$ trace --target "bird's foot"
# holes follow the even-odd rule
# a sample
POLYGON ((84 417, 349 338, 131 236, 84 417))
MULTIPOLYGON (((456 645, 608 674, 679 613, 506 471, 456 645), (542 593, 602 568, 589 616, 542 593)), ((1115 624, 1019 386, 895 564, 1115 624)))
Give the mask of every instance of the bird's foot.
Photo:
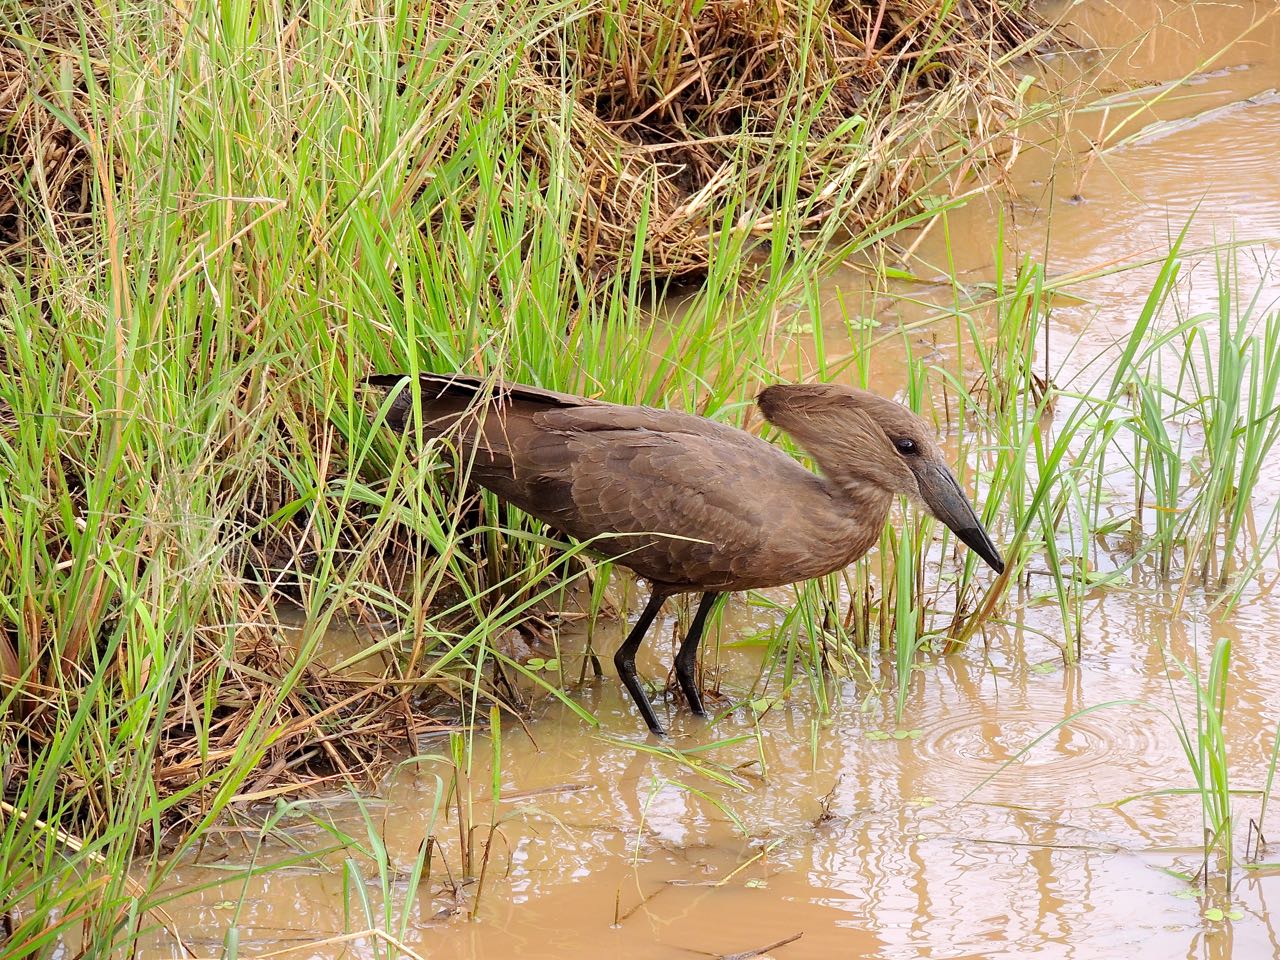
POLYGON ((667 733, 667 728, 662 726, 655 717, 645 717, 645 724, 648 724, 650 734, 659 740, 671 740, 671 733, 667 733))
POLYGON ((704 705, 700 689, 692 679, 681 678, 680 687, 682 693, 690 711, 697 716, 705 718, 709 715, 704 705))

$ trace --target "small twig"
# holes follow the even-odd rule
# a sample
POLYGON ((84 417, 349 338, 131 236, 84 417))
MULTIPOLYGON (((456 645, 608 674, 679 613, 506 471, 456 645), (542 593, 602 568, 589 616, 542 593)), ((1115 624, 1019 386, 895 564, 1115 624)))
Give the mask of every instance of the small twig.
POLYGON ((803 936, 803 931, 762 947, 737 953, 720 955, 719 960, 751 960, 770 951, 797 941, 803 936))
POLYGON ((665 885, 659 887, 649 894, 642 897, 640 901, 624 913, 619 917, 615 914, 615 925, 620 925, 629 918, 642 907, 646 905, 669 887, 665 885))

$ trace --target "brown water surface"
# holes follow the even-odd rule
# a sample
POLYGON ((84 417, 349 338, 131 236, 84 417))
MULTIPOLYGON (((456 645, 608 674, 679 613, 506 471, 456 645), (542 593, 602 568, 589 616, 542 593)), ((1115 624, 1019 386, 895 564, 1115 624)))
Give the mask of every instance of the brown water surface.
MULTIPOLYGON (((1194 783, 1175 722, 1177 707, 1195 712, 1189 684, 1169 658, 1203 667, 1220 637, 1233 639, 1226 731, 1234 787, 1260 787, 1280 712, 1280 600, 1271 592, 1280 571, 1273 557, 1237 612, 1224 620, 1190 603, 1174 616, 1172 594, 1157 584, 1095 593, 1086 603, 1082 662, 1063 665, 1056 608, 1027 603, 1016 625, 988 631, 985 648, 921 663, 899 727, 890 694, 850 680, 829 719, 821 719, 805 693, 729 712, 710 727, 673 709, 668 715, 679 750, 730 741, 679 759, 649 752, 637 716, 611 677, 586 685, 578 699, 601 720, 596 730, 562 704, 548 703, 526 734, 507 724, 501 748, 500 803, 490 802, 489 742, 477 734, 472 811, 478 854, 497 822, 483 883, 463 878, 456 816, 439 808, 451 767, 440 758, 406 764, 361 806, 345 797, 306 805, 259 848, 256 862, 269 863, 331 844, 337 829, 369 850, 371 833, 385 848, 389 872, 380 882, 374 860, 349 850, 315 857, 243 881, 219 882, 250 861, 257 829, 233 829, 175 872, 173 887, 190 891, 167 908, 196 955, 215 955, 233 925, 241 954, 327 958, 386 956, 389 945, 359 931, 381 926, 423 957, 622 958, 719 957, 766 947, 778 958, 1232 957, 1256 960, 1280 956, 1280 930, 1268 907, 1280 899, 1280 870, 1238 870, 1235 890, 1201 897, 1178 874, 1198 871, 1202 825, 1197 796, 1126 797, 1194 783), (411 889, 407 871, 428 834, 446 838, 433 856, 431 879, 411 889)), ((1066 11, 1075 30, 1102 49, 1054 59, 1045 69, 1069 89, 1085 62, 1107 108, 1076 113, 1066 130, 1035 128, 1003 191, 973 200, 915 241, 914 271, 926 279, 951 256, 966 283, 993 279, 997 222, 1005 221, 1006 264, 1031 253, 1055 276, 1103 272, 1122 263, 1161 257, 1192 214, 1186 244, 1192 250, 1234 239, 1256 241, 1241 257, 1242 273, 1270 299, 1280 284, 1268 261, 1280 239, 1280 18, 1273 3, 1085 0, 1066 11)), ((1155 268, 1109 272, 1071 290, 1083 300, 1055 311, 1049 352, 1060 377, 1131 328, 1155 268)), ((760 653, 731 642, 774 624, 769 614, 738 601, 706 653, 720 708, 750 698, 760 653)), ((881 321, 915 320, 959 296, 949 284, 919 287, 916 304, 870 300, 881 321)), ((1199 309, 1217 295, 1210 253, 1179 290, 1187 309, 1199 309)), ((835 290, 866 292, 861 273, 836 276, 822 320, 835 336, 843 327, 835 290)), ((652 643, 641 672, 660 679, 670 661, 670 644, 652 643)), ((157 931, 142 957, 183 956, 170 935, 157 931)), ((562 658, 576 676, 581 636, 561 635, 562 658)), ((1258 800, 1239 796, 1237 853, 1258 800)), ((596 644, 611 652, 624 628, 617 622, 596 629, 596 644)), ((945 332, 924 330, 919 341, 946 349, 945 332)), ((879 362, 880 389, 891 389, 893 362, 879 362)), ((430 741, 423 753, 444 754, 448 744, 430 741)), ((1264 493, 1277 494, 1274 470, 1264 493)))

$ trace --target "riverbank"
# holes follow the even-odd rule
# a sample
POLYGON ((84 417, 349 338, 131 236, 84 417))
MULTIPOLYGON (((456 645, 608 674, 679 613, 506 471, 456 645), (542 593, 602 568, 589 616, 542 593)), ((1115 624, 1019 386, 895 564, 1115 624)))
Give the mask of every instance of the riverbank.
MULTIPOLYGON (((3 270, 3 457, 0 657, 6 678, 2 726, 5 837, 0 856, 6 935, 21 955, 52 951, 59 938, 123 948, 154 924, 183 931, 167 912, 165 882, 232 814, 264 837, 297 812, 288 802, 348 784, 363 790, 420 741, 441 754, 454 827, 481 823, 492 703, 509 745, 530 700, 590 729, 569 623, 631 606, 601 568, 571 597, 544 532, 492 503, 468 500, 438 463, 371 431, 352 381, 371 369, 448 368, 488 371, 616 399, 642 400, 750 422, 749 394, 796 339, 797 376, 868 377, 868 353, 828 354, 823 312, 855 347, 886 334, 817 280, 833 260, 880 249, 886 234, 971 188, 971 171, 1003 160, 1003 139, 1021 106, 1015 34, 995 14, 939 23, 912 5, 867 4, 836 25, 775 4, 688 4, 689 23, 649 16, 654 8, 533 3, 503 17, 484 4, 371 10, 323 3, 287 12, 234 1, 204 10, 118 9, 111 29, 44 33, 5 48, 46 80, 8 124, 9 180, 21 194, 1 225, 13 238, 3 270), (678 310, 661 301, 671 276, 698 279, 678 310), (40 167, 52 144, 81 166, 40 167), (358 644, 333 643, 348 620, 362 627, 358 644)), ((1019 557, 1055 572, 1038 584, 1067 661, 1099 577, 1087 544, 1113 519, 1077 506, 1103 501, 1065 454, 1037 496, 1036 355, 1051 297, 1034 267, 1009 286, 996 268, 989 314, 957 309, 947 319, 989 353, 930 356, 931 343, 893 333, 897 379, 876 382, 933 412, 1019 557)), ((887 535, 876 561, 789 598, 754 598, 769 629, 744 627, 766 697, 738 674, 726 680, 746 735, 756 717, 807 696, 800 734, 831 717, 834 680, 864 680, 876 650, 889 650, 899 673, 875 689, 890 711, 872 732, 910 745, 914 728, 896 717, 923 651, 998 628, 1004 589, 965 570, 958 582, 935 581, 933 529, 911 517, 887 535), (897 576, 894 558, 931 573, 927 586, 897 576)), ((1178 578, 1198 564, 1185 546, 1217 521, 1165 527, 1138 511, 1178 578)), ((1097 409, 1113 409, 1151 371, 1134 365, 1098 390, 1097 409)), ((451 869, 480 875, 479 834, 447 852, 451 869)), ((1154 516, 1182 517, 1178 476, 1154 516)), ((1224 510, 1241 478, 1219 475, 1224 510)), ((1079 420, 1081 437, 1111 422, 1079 420)), ((1090 743, 1126 742, 1093 729, 1090 743)))

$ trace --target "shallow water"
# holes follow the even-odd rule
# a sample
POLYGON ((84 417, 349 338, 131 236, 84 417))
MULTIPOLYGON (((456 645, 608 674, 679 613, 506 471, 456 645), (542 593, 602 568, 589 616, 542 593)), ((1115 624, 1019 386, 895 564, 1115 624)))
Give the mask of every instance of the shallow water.
MULTIPOLYGON (((1239 244, 1240 289, 1270 304, 1280 293, 1280 168, 1274 157, 1280 122, 1280 8, 1268 2, 1188 2, 1184 0, 1085 1, 1051 6, 1067 17, 1067 32, 1084 46, 1082 52, 1050 56, 1032 89, 1076 103, 1065 121, 1059 115, 1023 129, 1016 162, 997 188, 970 198, 920 234, 894 238, 915 256, 899 263, 924 281, 905 290, 868 293, 865 272, 850 268, 827 284, 822 321, 828 340, 840 341, 847 314, 877 316, 887 327, 942 315, 943 321, 917 336, 918 347, 945 350, 954 339, 947 314, 970 306, 973 289, 953 288, 950 276, 972 285, 993 280, 999 250, 1008 276, 1023 257, 1042 264, 1049 279, 1089 277, 1066 288, 1071 296, 1054 310, 1048 365, 1059 382, 1131 329, 1161 262, 1184 227, 1183 255, 1198 269, 1185 268, 1178 304, 1186 315, 1214 307, 1218 294, 1214 271, 1226 245, 1239 244)), ((872 362, 875 382, 901 380, 901 356, 890 336, 872 362)))
MULTIPOLYGON (((742 710, 708 726, 674 711, 667 716, 680 749, 746 734, 751 739, 696 755, 736 771, 741 789, 724 788, 676 762, 637 751, 637 718, 611 678, 588 685, 580 699, 602 722, 594 732, 564 706, 550 706, 530 728, 534 740, 508 728, 502 753, 500 831, 475 921, 465 919, 474 901, 474 880, 456 900, 443 892, 444 871, 437 859, 430 890, 411 895, 402 877, 390 884, 397 910, 409 903, 408 944, 425 956, 630 957, 721 956, 804 935, 776 952, 779 957, 1127 957, 1145 947, 1153 956, 1262 957, 1280 956, 1280 934, 1268 910, 1280 893, 1280 873, 1248 873, 1231 894, 1199 899, 1169 870, 1197 871, 1200 821, 1196 797, 1159 797, 1113 805, 1131 795, 1192 782, 1170 714, 1175 700, 1188 707, 1186 680, 1166 670, 1160 649, 1193 664, 1223 635, 1234 639, 1227 738, 1237 788, 1260 786, 1280 708, 1280 660, 1269 649, 1280 626, 1280 601, 1252 602, 1226 626, 1193 611, 1173 623, 1144 594, 1110 595, 1089 613, 1087 654, 1080 666, 1064 667, 1053 645, 1025 630, 993 634, 989 656, 937 658, 918 671, 900 739, 872 739, 897 729, 889 701, 862 712, 852 690, 831 721, 815 727, 804 700, 774 707, 754 724, 742 710), (1241 913, 1234 922, 1209 923, 1201 913, 1212 906, 1241 913), (721 808, 686 788, 712 795, 742 821, 739 829, 721 808), (1009 766, 1003 765, 1048 730, 1048 736, 1009 766), (1089 707, 1099 708, 1052 731, 1053 725, 1089 707)), ((342 950, 313 941, 368 926, 336 856, 253 880, 237 919, 242 944, 263 951, 310 944, 293 956, 338 957, 342 950)), ((459 870, 455 824, 433 814, 445 763, 428 760, 401 769, 364 813, 343 800, 313 804, 309 813, 363 840, 367 816, 387 846, 391 863, 406 872, 427 833, 443 835, 449 870, 459 870)), ((211 952, 229 920, 242 886, 233 882, 183 899, 180 912, 193 950, 211 952)), ((215 866, 184 865, 173 880, 180 886, 215 880, 222 855, 243 863, 239 839, 201 855, 215 866)), ((749 655, 721 649, 721 690, 737 696, 752 673, 749 655)), ((291 843, 319 848, 327 838, 318 827, 298 824, 288 830, 291 843)), ((481 761, 473 772, 477 796, 487 798, 490 770, 481 761)), ((484 839, 493 807, 485 798, 472 812, 484 839)), ((280 842, 268 842, 259 855, 266 862, 287 855, 280 842)), ((1237 801, 1242 831, 1257 802, 1244 796, 1237 801)), ((652 677, 671 652, 664 649, 641 666, 652 677)), ((381 902, 375 870, 365 863, 372 901, 381 902)), ((367 937, 353 955, 374 955, 367 937)))
MULTIPOLYGON (((1056 608, 1025 597, 1015 625, 988 630, 985 643, 962 655, 926 659, 916 672, 900 727, 889 695, 867 698, 867 683, 845 683, 830 720, 819 720, 803 690, 759 715, 743 707, 708 725, 673 710, 667 715, 679 750, 744 737, 688 758, 709 765, 729 786, 674 758, 645 752, 638 718, 612 677, 586 685, 578 699, 601 720, 597 731, 563 705, 545 702, 526 734, 508 724, 502 743, 499 804, 489 801, 491 773, 481 758, 472 772, 477 848, 499 822, 483 886, 461 878, 457 820, 436 807, 447 764, 430 758, 401 768, 363 808, 343 797, 311 803, 260 848, 259 864, 332 843, 322 821, 366 844, 369 828, 386 845, 394 919, 385 921, 376 866, 357 855, 375 913, 369 920, 340 853, 209 887, 249 861, 257 830, 231 830, 175 872, 171 886, 192 891, 166 908, 195 955, 214 955, 233 925, 243 954, 325 958, 387 955, 372 935, 339 939, 375 925, 395 931, 404 910, 404 943, 422 956, 562 958, 725 956, 801 937, 769 951, 778 958, 1149 957, 1280 957, 1280 924, 1268 910, 1280 897, 1280 869, 1237 871, 1236 889, 1199 898, 1178 874, 1200 868, 1201 820, 1196 796, 1126 797, 1193 784, 1174 720, 1178 709, 1195 711, 1189 685, 1170 658, 1203 667, 1219 638, 1233 639, 1226 731, 1234 787, 1261 787, 1280 711, 1280 598, 1272 592, 1280 571, 1273 557, 1237 612, 1224 620, 1190 602, 1175 616, 1171 591, 1157 584, 1093 593, 1085 604, 1083 660, 1063 666, 1056 608), (429 881, 410 890, 406 873, 427 834, 441 838, 429 881), (1206 919, 1213 908, 1238 919, 1206 919)), ((1069 10, 1071 22, 1105 51, 1061 58, 1050 68, 1069 78, 1080 61, 1093 61, 1092 81, 1111 94, 1111 110, 1077 113, 1067 131, 1034 131, 1002 194, 973 200, 946 223, 962 280, 992 280, 996 223, 1005 218, 1006 264, 1033 253, 1053 276, 1090 273, 1163 253, 1194 212, 1186 243, 1190 250, 1229 240, 1262 240, 1242 257, 1242 272, 1272 299, 1280 284, 1268 261, 1280 240, 1280 98, 1280 17, 1271 3, 1088 2, 1069 10), (1110 145, 1090 160, 1088 140, 1110 145)), ((1055 377, 1066 377, 1131 327, 1154 271, 1145 268, 1111 273, 1071 289, 1083 301, 1055 309, 1050 348, 1055 377)), ((727 614, 705 663, 725 707, 748 697, 759 656, 730 642, 770 622, 740 600, 727 614)), ((887 322, 917 319, 958 296, 950 286, 920 285, 914 307, 873 298, 852 270, 832 280, 829 301, 862 299, 887 322)), ((1211 253, 1178 291, 1192 312, 1216 298, 1211 253)), ((919 276, 946 258, 943 229, 915 240, 919 276)), ((671 644, 651 642, 641 673, 661 679, 670 661, 671 644)), ((184 956, 170 934, 156 932, 141 957, 184 956)), ((1239 796, 1237 856, 1258 800, 1239 796)), ((611 652, 624 627, 615 621, 596 629, 596 646, 611 652)), ((582 636, 565 634, 561 655, 575 676, 582 636)), ((901 360, 894 347, 880 354, 876 370, 886 380, 901 360)), ((947 350, 945 329, 920 333, 920 342, 947 350)), ((835 336, 843 328, 835 306, 821 318, 835 336)), ((1280 482, 1273 469, 1262 498, 1275 498, 1280 482)), ((340 651, 364 639, 334 634, 340 651)))

